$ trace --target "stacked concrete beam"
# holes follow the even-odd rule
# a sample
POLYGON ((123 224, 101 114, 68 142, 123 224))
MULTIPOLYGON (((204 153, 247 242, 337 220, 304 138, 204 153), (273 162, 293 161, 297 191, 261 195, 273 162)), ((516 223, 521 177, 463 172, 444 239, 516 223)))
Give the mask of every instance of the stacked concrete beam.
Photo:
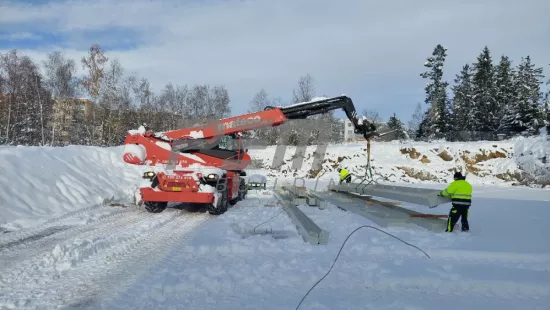
POLYGON ((305 241, 309 243, 314 245, 321 244, 326 244, 328 241, 329 232, 320 228, 317 224, 301 211, 292 201, 292 197, 281 190, 276 190, 275 195, 282 204, 284 209, 291 219, 295 225, 298 231, 305 241))

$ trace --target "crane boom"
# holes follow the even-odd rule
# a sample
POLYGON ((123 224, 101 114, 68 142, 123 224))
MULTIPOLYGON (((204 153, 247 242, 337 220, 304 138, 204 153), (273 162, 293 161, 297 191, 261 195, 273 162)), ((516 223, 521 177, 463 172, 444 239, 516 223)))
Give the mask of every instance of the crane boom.
MULTIPOLYGON (((350 97, 342 95, 337 97, 327 98, 300 103, 285 107, 280 107, 281 111, 287 119, 304 119, 311 115, 323 114, 336 109, 343 109, 347 117, 353 124, 355 133, 363 135, 365 139, 369 139, 377 135, 376 130, 376 126, 365 119, 361 120, 357 117, 357 113, 354 105, 350 97)), ((266 109, 272 109, 276 107, 271 106, 266 109)))
MULTIPOLYGON (((158 134, 152 134, 155 138, 169 142, 175 142, 183 140, 195 139, 207 139, 249 131, 262 128, 280 126, 288 120, 304 119, 310 116, 327 113, 332 110, 343 109, 347 117, 353 124, 355 133, 363 135, 364 139, 369 139, 377 135, 376 126, 365 119, 361 120, 357 117, 356 109, 350 97, 344 96, 338 96, 339 97, 324 98, 283 107, 268 106, 264 109, 266 110, 218 120, 205 125, 181 129, 158 134)), ((194 145, 204 145, 208 143, 199 141, 193 142, 187 141, 194 145)))

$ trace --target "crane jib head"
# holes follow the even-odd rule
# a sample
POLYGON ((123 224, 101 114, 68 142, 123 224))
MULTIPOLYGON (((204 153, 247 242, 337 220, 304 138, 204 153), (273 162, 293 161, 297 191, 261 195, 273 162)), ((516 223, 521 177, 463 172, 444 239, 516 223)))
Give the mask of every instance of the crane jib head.
POLYGON ((365 139, 369 139, 378 135, 377 129, 375 124, 368 121, 368 120, 364 119, 355 129, 355 133, 363 135, 365 139))

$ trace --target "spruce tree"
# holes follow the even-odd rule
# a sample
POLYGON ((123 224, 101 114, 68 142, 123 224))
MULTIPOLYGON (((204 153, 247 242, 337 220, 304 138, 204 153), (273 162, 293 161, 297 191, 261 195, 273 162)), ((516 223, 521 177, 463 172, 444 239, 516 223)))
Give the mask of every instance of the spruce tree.
POLYGON ((447 82, 443 81, 443 66, 447 55, 446 50, 442 45, 438 44, 433 51, 432 56, 428 57, 424 65, 424 66, 430 70, 420 74, 422 78, 431 80, 429 81, 425 88, 426 96, 425 102, 430 105, 428 122, 429 128, 429 134, 431 135, 444 133, 448 131, 449 117, 449 112, 448 108, 449 102, 446 91, 448 84, 447 82))
POLYGON ((512 67, 512 63, 507 56, 501 56, 501 59, 495 71, 495 87, 496 89, 495 96, 498 107, 495 115, 498 122, 497 131, 501 131, 510 125, 506 121, 505 117, 509 111, 513 110, 513 106, 517 99, 517 91, 515 81, 514 81, 516 73, 512 67))
MULTIPOLYGON (((545 104, 546 122, 546 126, 547 134, 550 135, 550 88, 549 88, 546 94, 545 99, 545 104)), ((549 79, 546 84, 550 86, 550 79, 549 79)))
POLYGON ((416 133, 416 138, 420 139, 422 138, 426 138, 429 136, 430 124, 429 118, 430 116, 430 109, 428 109, 424 114, 420 123, 418 127, 418 129, 416 133))
POLYGON ((517 96, 516 100, 509 108, 503 119, 506 130, 515 134, 519 133, 527 135, 537 134, 539 130, 544 124, 544 116, 543 109, 541 104, 542 94, 540 87, 542 75, 542 68, 535 68, 535 65, 531 63, 531 58, 528 56, 523 58, 517 69, 517 74, 514 85, 517 90, 517 96))
POLYGON ((546 95, 545 105, 546 123, 546 130, 548 135, 550 135, 550 91, 548 91, 548 93, 546 95))
POLYGON ((452 88, 454 96, 453 101, 453 120, 451 126, 453 131, 460 133, 474 129, 471 112, 473 101, 472 69, 469 64, 463 66, 461 71, 454 80, 455 84, 452 88))
POLYGON ((474 130, 481 132, 492 132, 498 128, 499 120, 495 112, 498 111, 498 105, 495 94, 496 93, 494 75, 494 70, 489 48, 486 46, 477 58, 477 61, 474 65, 475 72, 473 76, 473 92, 474 96, 472 109, 474 130))
POLYGON ((396 139, 400 139, 398 140, 407 139, 408 137, 405 128, 404 124, 397 117, 395 113, 393 113, 393 114, 389 119, 387 125, 390 131, 391 130, 395 130, 395 132, 391 135, 396 139))

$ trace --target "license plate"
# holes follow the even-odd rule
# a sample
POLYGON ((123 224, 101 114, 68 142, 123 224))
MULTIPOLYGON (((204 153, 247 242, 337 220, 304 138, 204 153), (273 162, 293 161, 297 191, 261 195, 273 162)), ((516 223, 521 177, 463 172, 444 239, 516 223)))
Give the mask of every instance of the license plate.
POLYGON ((182 191, 182 188, 180 187, 172 187, 172 191, 182 191))

